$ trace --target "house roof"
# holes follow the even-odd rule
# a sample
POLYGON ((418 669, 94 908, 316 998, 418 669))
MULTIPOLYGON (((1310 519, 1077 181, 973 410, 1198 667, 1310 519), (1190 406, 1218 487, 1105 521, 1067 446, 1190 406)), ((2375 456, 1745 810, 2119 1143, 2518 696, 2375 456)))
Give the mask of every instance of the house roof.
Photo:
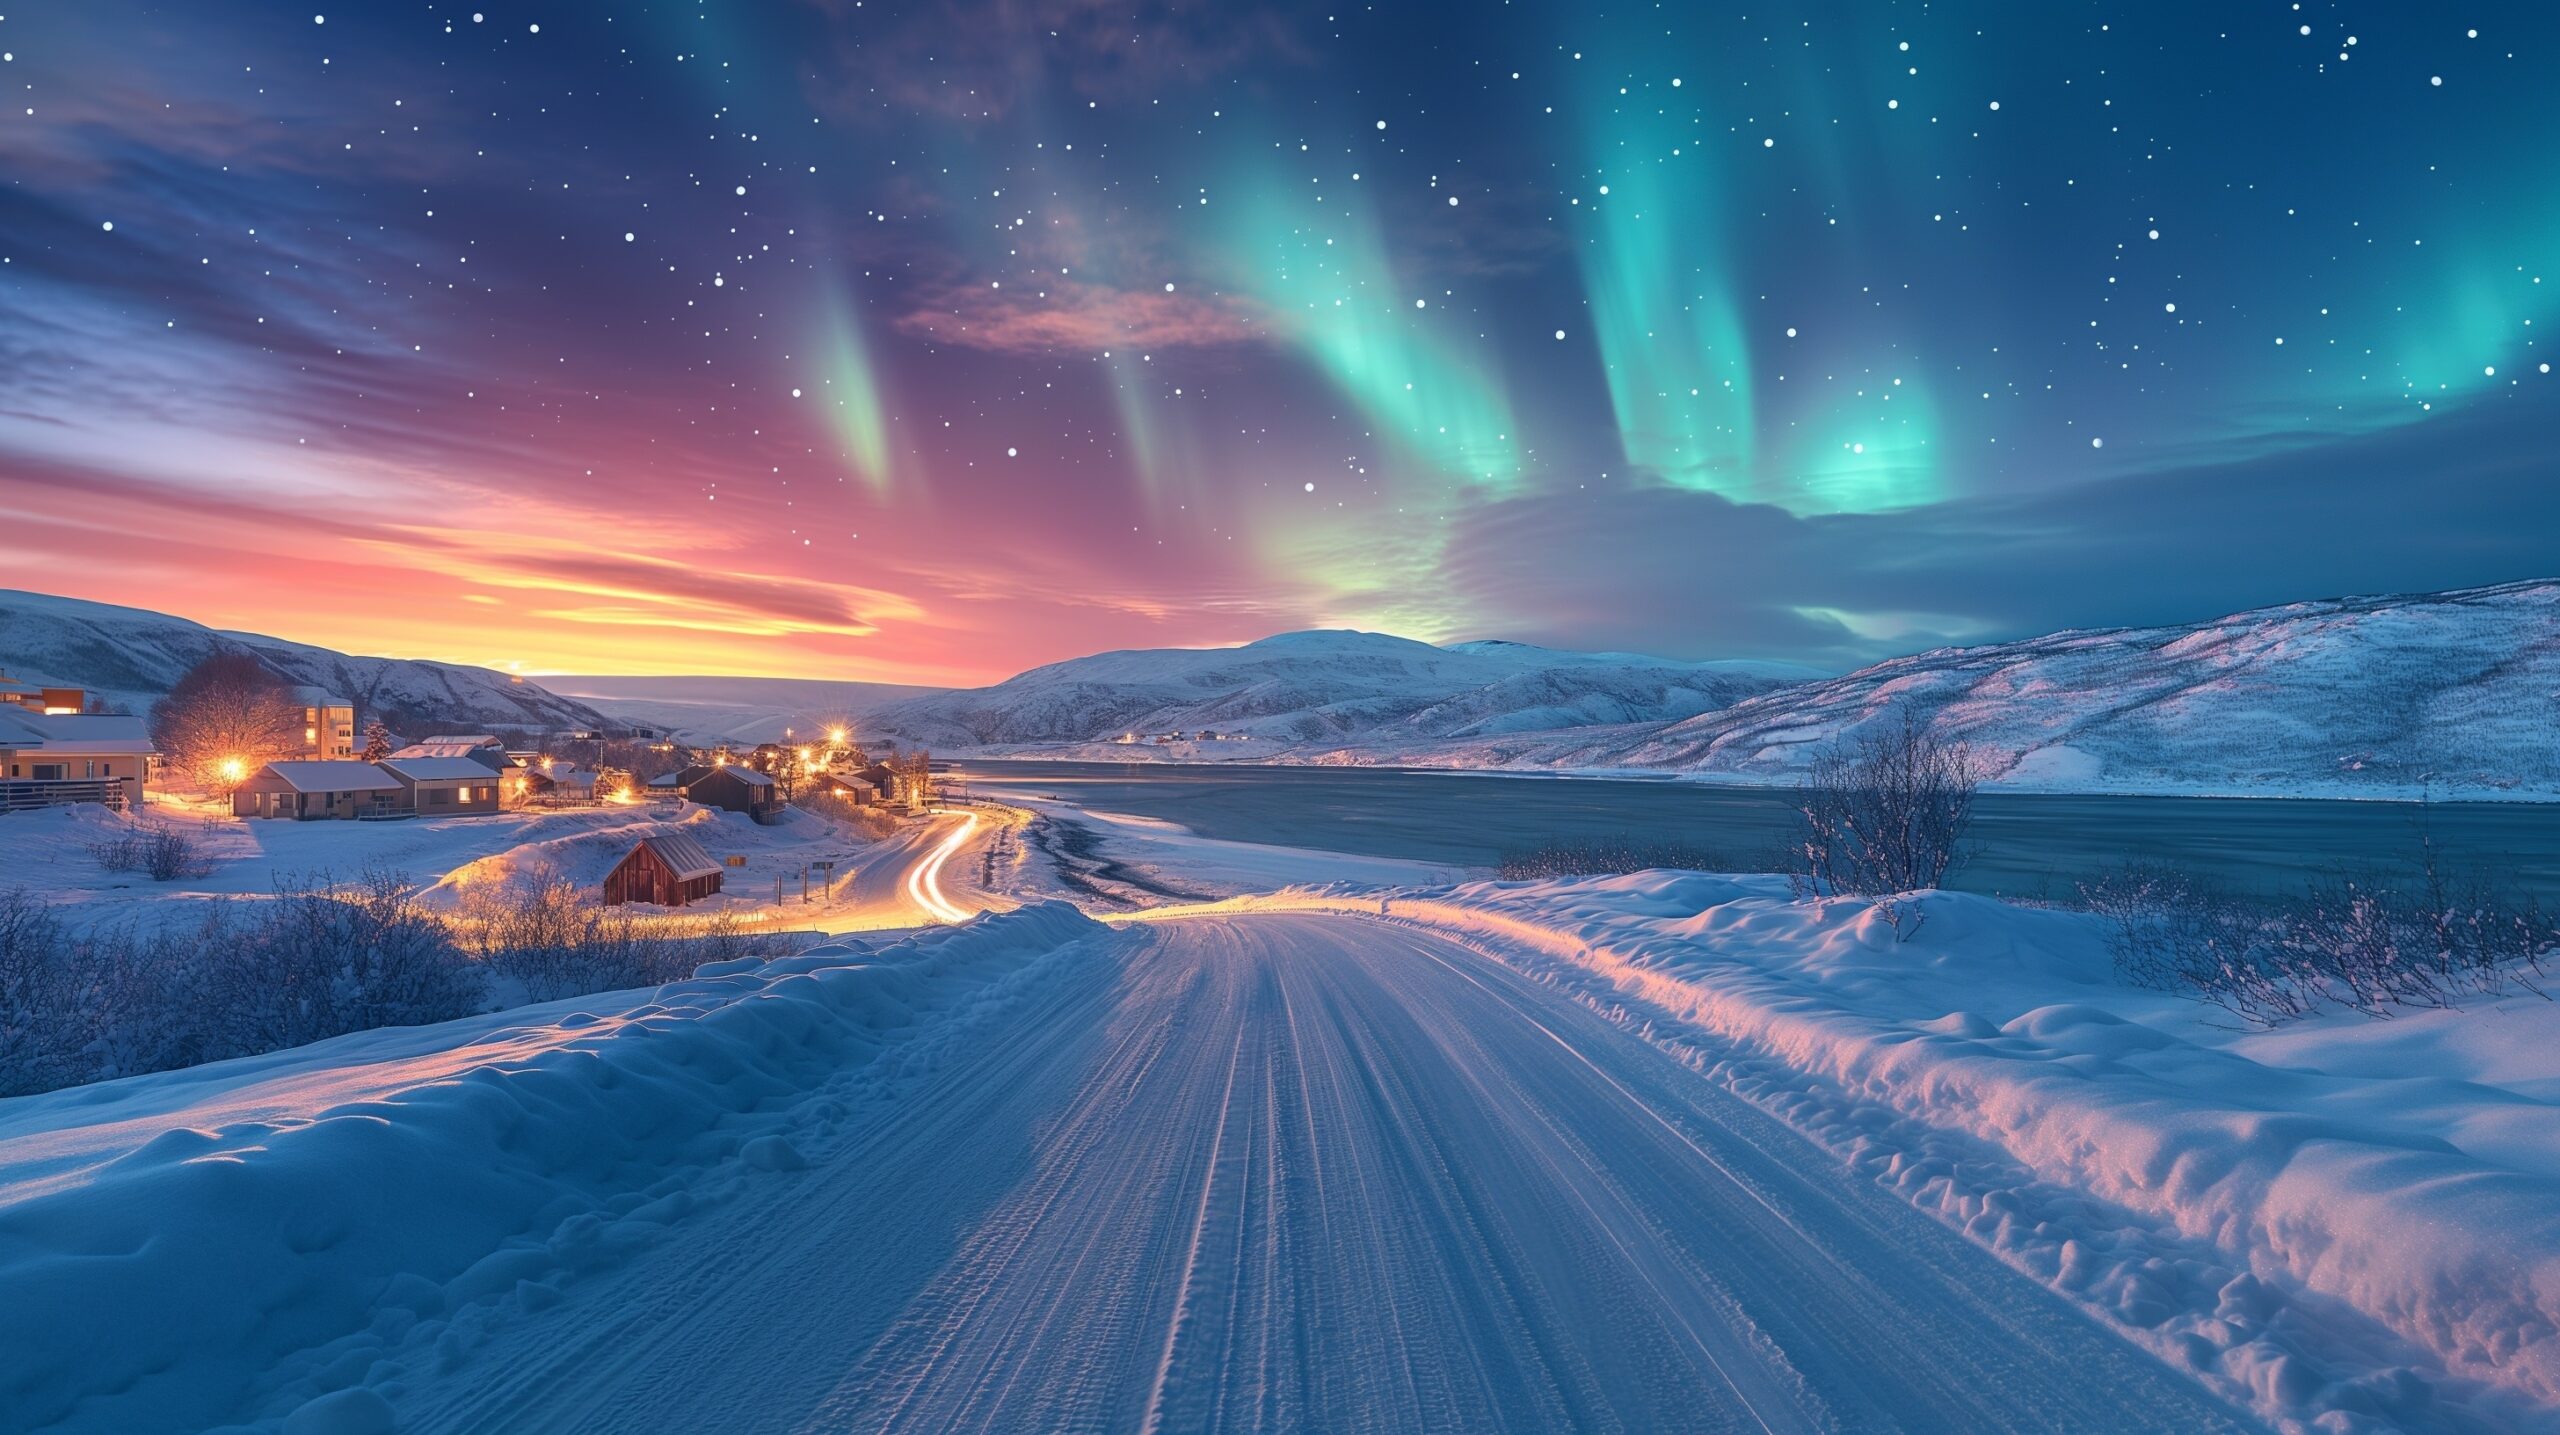
POLYGON ((693 781, 700 782, 725 773, 736 778, 749 787, 773 786, 773 781, 769 776, 750 768, 732 766, 716 768, 693 781))
POLYGON ((669 788, 683 786, 683 774, 679 771, 659 775, 648 780, 647 786, 654 788, 669 788))
POLYGON ((499 739, 490 734, 435 734, 420 740, 421 744, 460 744, 471 747, 500 746, 499 739))
POLYGON ((452 780, 485 781, 496 775, 485 764, 470 758, 439 756, 431 757, 385 759, 379 766, 410 781, 431 781, 452 780))
POLYGON ((402 784, 375 765, 354 760, 286 760, 269 763, 262 770, 262 774, 272 774, 297 791, 306 793, 331 792, 398 791, 402 784))
POLYGON ((487 744, 475 742, 469 739, 449 739, 437 738, 409 744, 391 754, 396 759, 472 758, 488 771, 488 764, 472 754, 487 752, 487 744))
POLYGON ((675 873, 679 880, 690 880, 721 873, 724 865, 709 853, 696 838, 684 833, 661 833, 642 838, 639 845, 651 848, 675 873))
POLYGON ((0 705, 0 745, 16 748, 53 748, 69 751, 146 755, 154 750, 144 721, 139 716, 88 714, 45 714, 28 711, 12 705, 0 705))
POLYGON ((878 792, 878 785, 862 777, 839 774, 826 774, 821 777, 824 783, 838 788, 857 789, 870 792, 878 792))

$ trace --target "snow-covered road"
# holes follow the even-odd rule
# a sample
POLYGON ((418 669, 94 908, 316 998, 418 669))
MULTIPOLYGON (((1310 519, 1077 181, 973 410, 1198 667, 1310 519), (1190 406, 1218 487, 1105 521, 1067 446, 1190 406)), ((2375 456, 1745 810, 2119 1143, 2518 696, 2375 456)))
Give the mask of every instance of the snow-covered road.
POLYGON ((1167 921, 1117 938, 1011 1000, 959 1018, 977 1027, 883 1099, 798 1138, 786 1169, 429 1370, 407 1369, 389 1386, 403 1431, 1490 1430, 2206 1430, 2253 1427, 2153 1360, 1764 1115, 1557 993, 1433 935, 1347 915, 1276 914, 1167 921))

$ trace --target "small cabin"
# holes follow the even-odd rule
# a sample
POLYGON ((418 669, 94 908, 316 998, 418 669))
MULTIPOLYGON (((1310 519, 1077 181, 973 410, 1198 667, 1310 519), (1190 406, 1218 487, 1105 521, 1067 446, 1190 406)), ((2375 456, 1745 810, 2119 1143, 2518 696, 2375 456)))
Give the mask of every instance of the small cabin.
POLYGON ((352 760, 281 760, 264 765, 231 792, 234 816, 294 820, 352 820, 390 817, 405 809, 403 785, 378 765, 352 760))
POLYGON ((388 759, 377 765, 403 790, 401 805, 424 817, 494 814, 501 810, 500 774, 473 757, 433 757, 429 758, 388 759))
POLYGON ((607 874, 603 886, 603 899, 606 905, 641 903, 680 908, 721 892, 724 867, 694 837, 676 832, 642 838, 628 855, 607 874))
POLYGON ((812 790, 818 794, 836 796, 853 805, 866 806, 879 803, 881 795, 878 786, 863 777, 834 773, 825 773, 817 776, 812 783, 812 790))
POLYGON ((769 824, 778 820, 784 805, 780 790, 771 778, 750 768, 722 765, 687 783, 683 789, 685 797, 696 804, 744 813, 760 823, 769 824))

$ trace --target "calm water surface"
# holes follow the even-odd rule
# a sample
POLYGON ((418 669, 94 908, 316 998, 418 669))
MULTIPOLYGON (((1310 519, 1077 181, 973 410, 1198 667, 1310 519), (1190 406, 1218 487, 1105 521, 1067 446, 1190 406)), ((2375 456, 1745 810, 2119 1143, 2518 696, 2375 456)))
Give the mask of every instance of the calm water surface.
MULTIPOLYGON (((1057 796, 1090 808, 1175 821, 1203 836, 1476 867, 1549 844, 1624 835, 1701 846, 1742 867, 1783 846, 1795 827, 1793 796, 1782 790, 1728 788, 1656 779, 1590 779, 1365 768, 1197 766, 1026 761, 972 761, 965 774, 981 790, 1057 796)), ((2326 873, 2406 868, 2417 845, 2421 817, 2440 849, 2458 863, 2510 877, 2550 902, 2560 899, 2560 806, 2526 803, 2407 804, 2318 800, 1987 794, 1978 799, 1971 854, 1947 885, 2000 895, 2059 896, 2130 861, 2170 866, 2255 890, 2285 889, 2326 873)))

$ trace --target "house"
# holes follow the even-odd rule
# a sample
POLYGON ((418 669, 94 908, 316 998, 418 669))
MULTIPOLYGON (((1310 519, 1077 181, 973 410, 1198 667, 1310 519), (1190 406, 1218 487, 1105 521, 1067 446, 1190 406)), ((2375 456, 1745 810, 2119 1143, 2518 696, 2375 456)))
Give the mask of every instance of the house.
POLYGON ((810 785, 813 794, 837 796, 855 805, 872 805, 882 800, 878 785, 863 777, 836 773, 824 773, 813 778, 810 785))
POLYGON ((293 689, 293 700, 301 708, 303 720, 303 757, 312 760, 353 758, 356 754, 355 711, 352 703, 315 687, 299 686, 293 689))
POLYGON ((692 836, 680 833, 664 833, 643 838, 604 878, 603 899, 608 906, 636 902, 679 908, 721 892, 724 867, 692 836))
POLYGON ((394 757, 376 765, 402 788, 401 806, 426 817, 493 814, 501 810, 499 774, 472 757, 427 757, 406 759, 394 757))
POLYGON ((144 802, 154 752, 143 718, 31 710, 23 704, 0 703, 0 812, 88 801, 127 810, 144 802))
POLYGON ((564 762, 556 762, 548 766, 532 767, 509 777, 520 778, 526 800, 547 805, 587 805, 596 802, 598 774, 564 762))
POLYGON ((683 792, 687 799, 697 804, 745 813, 760 823, 770 824, 778 819, 784 805, 779 787, 766 775, 746 767, 720 766, 684 785, 683 792))
POLYGON ((40 714, 69 715, 84 713, 87 705, 85 690, 79 687, 47 686, 9 678, 5 673, 0 673, 0 703, 23 708, 40 714))
POLYGON ((280 760, 265 765, 234 789, 232 799, 234 816, 301 820, 389 818, 400 814, 403 806, 403 785, 379 766, 354 760, 280 760))
POLYGON ((478 762, 492 773, 506 771, 513 763, 504 746, 495 736, 485 735, 444 735, 429 737, 410 744, 391 754, 393 760, 462 758, 478 762))
POLYGON ((884 763, 874 763, 860 772, 860 778, 873 785, 885 803, 913 808, 928 804, 931 800, 931 781, 929 773, 920 773, 909 767, 893 767, 884 763))

